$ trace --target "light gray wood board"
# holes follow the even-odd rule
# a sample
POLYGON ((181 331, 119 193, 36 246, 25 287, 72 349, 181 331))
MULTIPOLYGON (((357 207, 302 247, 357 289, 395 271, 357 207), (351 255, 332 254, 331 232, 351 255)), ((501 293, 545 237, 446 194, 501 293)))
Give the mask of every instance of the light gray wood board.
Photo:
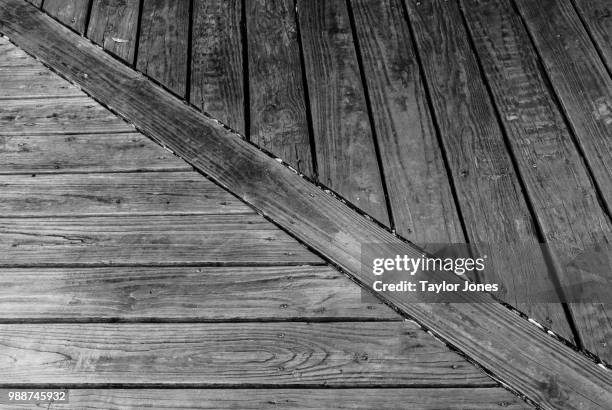
POLYGON ((22 98, 47 98, 73 96, 84 96, 80 89, 66 81, 50 71, 39 63, 35 61, 31 66, 9 67, 4 67, 0 66, 0 100, 22 98))
POLYGON ((504 291, 499 297, 568 339, 574 339, 562 306, 558 304, 546 304, 530 296, 538 293, 555 295, 556 290, 552 275, 548 270, 544 259, 524 258, 509 251, 511 247, 505 244, 516 245, 516 251, 521 253, 522 247, 537 246, 539 239, 527 202, 496 116, 493 104, 480 74, 476 57, 472 51, 457 2, 407 0, 406 5, 410 16, 437 120, 448 159, 469 241, 480 254, 491 253, 489 261, 494 270, 479 275, 479 281, 499 284, 504 291), (502 251, 494 252, 498 246, 502 251))
MULTIPOLYGON (((373 278, 361 261, 361 243, 379 244, 376 253, 399 252, 416 258, 421 255, 420 250, 396 237, 289 170, 213 120, 192 109, 111 57, 42 14, 16 0, 0 0, 0 31, 13 37, 20 46, 32 52, 101 100, 116 107, 119 112, 142 128, 144 133, 166 144, 222 185, 258 209, 280 226, 306 243, 343 269, 365 287, 372 289, 373 278), (50 43, 60 47, 48 47, 50 43)), ((604 409, 612 408, 612 394, 608 389, 612 382, 609 372, 543 332, 534 325, 498 303, 486 294, 464 294, 465 303, 420 303, 420 295, 409 293, 378 292, 378 296, 421 323, 502 380, 506 385, 538 403, 543 408, 582 409, 586 406, 604 409)), ((449 274, 444 277, 449 282, 458 281, 456 275, 449 274)))
POLYGON ((465 239, 452 194, 426 97, 420 71, 412 45, 412 40, 400 0, 359 0, 351 2, 355 20, 356 32, 363 61, 366 83, 368 88, 376 132, 379 142, 382 164, 396 230, 401 235, 417 243, 464 243, 465 239))
POLYGON ((94 133, 127 132, 134 131, 134 127, 122 120, 90 98, 86 97, 61 97, 63 98, 26 99, 3 100, 0 106, 0 136, 23 135, 94 133))
POLYGON ((0 66, 4 67, 11 66, 27 66, 31 64, 35 60, 29 56, 22 50, 16 47, 10 42, 8 38, 0 36, 0 66))
POLYGON ((115 320, 212 320, 310 320, 333 319, 402 320, 401 316, 372 297, 363 297, 361 288, 333 268, 325 266, 259 267, 139 267, 81 268, 8 268, 0 269, 0 319, 21 320, 115 320))
POLYGON ((139 0, 93 0, 87 36, 91 40, 101 46, 107 51, 129 64, 133 64, 137 40, 136 38, 137 32, 139 9, 139 0))
MULTIPOLYGON (((547 87, 545 79, 539 69, 537 55, 521 22, 508 1, 502 0, 493 1, 463 0, 464 10, 473 38, 517 163, 539 224, 549 245, 561 284, 567 290, 577 282, 576 272, 570 272, 566 269, 576 258, 598 245, 612 242, 612 228, 605 212, 602 208, 582 158, 547 87)), ((612 311, 601 304, 593 305, 588 304, 571 305, 574 322, 583 343, 591 352, 612 363, 612 311)))
MULTIPOLYGON (((403 409, 408 410, 515 410, 532 408, 503 388, 429 388, 417 389, 413 388, 329 389, 282 389, 146 389, 74 389, 70 390, 70 404, 53 403, 52 409, 60 409, 77 407, 91 409, 118 410, 147 408, 156 410, 167 409, 208 409, 212 410, 239 409, 247 410, 268 408, 314 410, 326 409, 381 410, 403 409)), ((10 404, 6 405, 0 404, 0 409, 31 408, 31 405, 10 404)))
POLYGON ((259 215, 239 214, 235 215, 190 215, 79 217, 29 218, 0 218, 0 265, 6 266, 77 265, 168 265, 218 263, 263 264, 299 264, 322 263, 321 259, 259 215))
POLYGON ((108 215, 135 214, 139 215, 154 214, 254 214, 253 210, 235 197, 196 172, 151 172, 142 173, 35 175, 0 176, 0 189, 2 193, 2 200, 0 204, 0 216, 5 217, 11 216, 108 215))
POLYGON ((496 386, 495 382, 474 366, 410 322, 271 323, 99 324, 20 324, 0 325, 1 366, 0 384, 6 385, 43 383, 84 385, 126 383, 169 384, 218 386, 256 385, 378 386, 382 385, 423 386, 496 386))
POLYGON ((68 173, 154 171, 193 171, 191 166, 141 134, 133 133, 103 134, 48 135, 0 136, 0 174, 25 173, 29 174, 48 173, 68 173))

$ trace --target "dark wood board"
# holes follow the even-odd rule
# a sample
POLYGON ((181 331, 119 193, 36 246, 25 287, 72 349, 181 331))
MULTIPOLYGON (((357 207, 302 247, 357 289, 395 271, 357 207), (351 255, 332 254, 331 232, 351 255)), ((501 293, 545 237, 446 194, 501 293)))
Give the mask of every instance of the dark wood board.
POLYGON ((193 11, 191 83, 190 102, 203 111, 213 116, 242 135, 246 135, 244 82, 243 75, 243 56, 241 30, 242 9, 240 0, 194 0, 193 11))
POLYGON ((298 34, 294 0, 256 0, 247 2, 246 16, 248 45, 250 101, 250 140, 281 158, 300 172, 310 177, 314 177, 304 88, 303 83, 298 34))
POLYGON ((187 89, 188 51, 189 13, 189 0, 144 0, 140 28, 136 66, 138 70, 155 80, 179 96, 184 97, 187 89))
POLYGON ((420 71, 412 45, 412 38, 405 20, 400 0, 358 0, 352 2, 356 31, 363 61, 366 82, 369 92, 376 131, 380 146, 381 158, 396 230, 401 235, 417 243, 465 243, 461 225, 448 180, 428 105, 420 71))
POLYGON ((87 35, 88 38, 122 60, 129 64, 133 64, 137 40, 137 32, 139 9, 139 0, 93 0, 87 35))
POLYGON ((449 165, 470 242, 478 249, 483 246, 481 253, 492 253, 491 259, 495 272, 487 272, 478 279, 484 282, 500 284, 505 291, 504 300, 568 339, 574 339, 561 304, 544 304, 537 300, 526 304, 536 288, 543 294, 556 292, 555 285, 543 259, 537 260, 525 259, 504 250, 495 254, 495 248, 504 244, 538 244, 538 236, 501 130, 485 85, 480 75, 476 58, 471 48, 457 2, 425 2, 410 0, 406 2, 413 26, 438 125, 449 161, 449 165))
POLYGON ((65 134, 84 133, 105 133, 134 131, 134 127, 114 115, 89 97, 84 96, 79 98, 69 97, 55 98, 3 100, 0 106, 0 136, 65 134))
POLYGON ((90 0, 45 0, 41 8, 50 15, 58 20, 67 26, 81 34, 85 32, 87 21, 87 16, 90 0))
POLYGON ((76 320, 80 321, 109 320, 219 321, 224 320, 354 320, 402 320, 401 316, 373 298, 369 301, 362 297, 361 289, 342 274, 329 266, 269 267, 122 267, 100 268, 34 268, 26 269, 8 268, 0 269, 0 320, 76 320))
MULTIPOLYGON (((544 0, 537 2, 528 2, 518 1, 517 5, 537 48, 554 89, 568 118, 594 177, 602 193, 604 202, 610 211, 612 203, 612 114, 612 79, 608 74, 571 3, 565 0, 553 1, 544 0)), ((608 361, 612 361, 612 351, 609 346, 612 339, 611 306, 584 304, 571 304, 571 309, 575 318, 577 327, 585 347, 608 361)), ((597 244, 609 236, 609 224, 585 235, 586 244, 597 244)), ((570 276, 564 280, 573 280, 570 276)))
POLYGON ((544 0, 535 2, 519 0, 516 3, 540 55, 548 76, 587 160, 589 166, 601 191, 608 210, 612 209, 612 138, 612 80, 576 12, 569 0, 544 0))
MULTIPOLYGON (((298 176, 213 120, 192 109, 107 54, 34 9, 17 0, 0 0, 0 32, 9 35, 22 47, 56 69, 139 126, 144 133, 166 144, 224 187, 242 198, 287 231, 309 245, 345 271, 366 288, 372 289, 373 277, 367 274, 361 260, 361 243, 379 243, 378 252, 400 252, 415 258, 422 254, 419 250, 355 212, 341 202, 298 176)), ((378 296, 431 330, 448 343, 494 374, 510 388, 521 393, 544 408, 582 409, 586 406, 608 410, 612 405, 612 395, 609 390, 612 380, 609 372, 540 330, 534 325, 498 303, 485 294, 465 294, 465 303, 419 303, 420 295, 409 293, 378 292, 378 296)), ((448 281, 458 281, 456 275, 443 276, 448 281)))
POLYGON ((194 171, 188 172, 168 172, 80 174, 53 174, 0 176, 0 189, 2 193, 2 200, 0 204, 0 213, 3 217, 16 216, 124 215, 133 214, 139 215, 154 214, 238 214, 255 213, 252 209, 229 193, 194 171))
MULTIPOLYGON (((538 58, 518 15, 514 11, 510 2, 503 0, 462 0, 467 21, 484 70, 496 102, 523 180, 545 238, 549 242, 562 286, 569 288, 576 280, 575 275, 569 276, 565 268, 584 251, 599 243, 610 243, 612 239, 612 229, 609 219, 600 205, 596 192, 580 154, 547 87, 545 79, 538 66, 538 58)), ((573 317, 583 342, 590 350, 608 362, 612 362, 612 352, 608 346, 612 343, 612 316, 600 305, 575 305, 572 310, 573 317)))
POLYGON ((364 386, 396 385, 407 386, 496 386, 496 382, 474 366, 424 332, 413 322, 291 323, 256 323, 114 324, 54 324, 0 325, 0 343, 2 347, 0 384, 46 383, 87 385, 117 383, 177 384, 199 386, 273 385, 364 386))
POLYGON ((10 67, 0 67, 0 100, 7 99, 30 98, 48 98, 72 96, 85 96, 78 87, 71 84, 48 70, 37 62, 33 66, 10 67))
MULTIPOLYGON (((433 389, 429 388, 417 389, 412 388, 390 389, 385 388, 355 389, 290 389, 281 389, 149 389, 70 389, 70 404, 53 403, 53 409, 60 409, 77 407, 91 409, 120 410, 144 407, 151 410, 174 409, 194 409, 221 410, 232 409, 257 410, 265 408, 315 410, 325 409, 382 410, 397 410, 398 405, 407 410, 515 410, 532 408, 503 388, 445 388, 433 389)), ((18 404, 0 405, 0 409, 30 409, 31 405, 22 406, 18 404)))
POLYGON ((356 53, 353 42, 347 8, 345 0, 315 1, 300 1, 297 6, 313 123, 318 177, 320 182, 329 187, 384 224, 389 224, 383 187, 364 95, 356 53))
POLYGON ((104 172, 161 171, 187 171, 194 170, 191 166, 139 133, 119 133, 117 134, 97 134, 14 136, 0 136, 0 174, 77 173, 104 172))
POLYGON ((239 214, 235 215, 189 215, 81 217, 29 218, 14 218, 0 219, 0 266, 104 265, 170 265, 215 263, 220 264, 299 264, 322 263, 320 259, 276 227, 258 215, 239 214))
POLYGON ((612 72, 612 5, 606 0, 573 0, 573 2, 586 25, 586 29, 592 37, 601 54, 609 72, 612 72))

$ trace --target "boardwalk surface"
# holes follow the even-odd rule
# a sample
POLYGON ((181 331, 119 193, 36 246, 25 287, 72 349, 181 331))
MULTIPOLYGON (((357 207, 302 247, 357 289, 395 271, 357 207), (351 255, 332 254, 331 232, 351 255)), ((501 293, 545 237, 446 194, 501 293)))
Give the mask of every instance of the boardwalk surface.
POLYGON ((165 408, 169 407, 228 408, 265 408, 271 403, 311 408, 343 406, 353 408, 393 408, 399 399, 421 406, 456 408, 528 408, 524 402, 416 325, 373 299, 364 299, 359 287, 235 197, 147 138, 5 40, 0 40, 8 58, 0 61, 3 74, 37 73, 38 83, 31 85, 30 76, 13 76, 12 88, 3 89, 0 99, 19 99, 23 106, 40 107, 27 111, 28 122, 2 116, 0 180, 3 190, 0 235, 3 249, 0 271, 1 387, 26 387, 36 385, 73 387, 70 408, 165 408), (98 113, 86 118, 73 115, 72 101, 84 101, 98 113), (106 123, 115 124, 111 132, 91 134, 103 112, 106 123), (368 387, 364 396, 345 388, 368 387))
MULTIPOLYGON (((87 45, 79 52, 54 50, 24 36, 24 47, 231 191, 226 192, 5 40, 0 43, 1 154, 0 179, 3 189, 0 260, 6 280, 25 292, 22 298, 0 292, 5 320, 92 322, 75 352, 77 356, 108 337, 115 354, 108 356, 108 377, 127 384, 125 357, 144 358, 122 344, 119 331, 138 339, 140 320, 169 322, 160 331, 169 345, 178 342, 169 336, 188 321, 314 321, 313 326, 261 327, 261 350, 274 351, 268 335, 278 331, 289 341, 302 338, 312 361, 279 367, 278 374, 265 367, 248 372, 257 360, 244 353, 244 375, 236 362, 227 361, 227 378, 160 366, 154 383, 188 383, 187 402, 203 396, 220 407, 241 404, 239 396, 225 403, 223 390, 197 390, 202 387, 262 385, 264 389, 248 393, 265 400, 274 386, 370 386, 373 396, 358 403, 366 408, 389 387, 410 386, 403 395, 419 394, 417 387, 450 386, 474 399, 466 408, 523 405, 473 368, 465 375, 449 374, 396 354, 397 345, 384 344, 366 334, 419 333, 382 305, 363 304, 358 287, 325 263, 330 259, 367 287, 368 281, 359 275, 358 241, 398 241, 289 173, 271 170, 265 156, 220 127, 205 125, 188 105, 174 104, 177 97, 210 115, 395 232, 417 244, 469 242, 484 249, 491 244, 549 245, 550 259, 535 265, 515 255, 495 258, 493 274, 470 279, 502 284, 500 298, 606 366, 612 362, 612 313, 604 303, 542 303, 533 294, 563 295, 573 281, 564 268, 590 247, 611 242, 612 38, 609 7, 601 0, 568 0, 533 2, 526 0, 359 0, 319 2, 292 0, 214 1, 44 1, 33 5, 107 50, 117 61, 97 59, 101 76, 88 74, 87 45), (339 377, 324 366, 317 375, 317 347, 338 362, 339 377), (349 363, 337 343, 348 336, 353 341, 343 349, 364 350, 366 359, 349 363), (42 272, 44 279, 29 289, 25 280, 42 272), (110 78, 123 78, 124 85, 101 87, 110 78), (118 331, 106 321, 130 321, 118 331), (337 322, 336 334, 319 321, 337 322), (120 64, 127 64, 146 76, 139 76, 120 64), (499 392, 502 401, 486 401, 499 392), (167 91, 151 86, 148 77, 167 91), (318 251, 316 255, 293 238, 318 251), (119 282, 105 283, 107 274, 119 282), (436 376, 416 384, 426 374, 436 376)), ((502 308, 423 306, 382 294, 385 300, 424 324, 518 392, 545 408, 606 408, 612 392, 608 370, 592 369, 593 363, 502 308), (563 380, 552 379, 537 365, 552 359, 564 365, 555 369, 598 395, 584 398, 563 380), (473 327, 458 322, 478 318, 473 327), (528 349, 532 357, 513 357, 528 349)), ((184 336, 198 338, 196 350, 224 344, 223 356, 242 356, 242 346, 226 337, 235 330, 222 324, 200 323, 184 336)), ((24 373, 14 368, 1 383, 32 381, 33 373, 69 384, 83 376, 101 385, 103 381, 80 367, 66 374, 51 366, 24 373)), ((117 407, 141 397, 154 401, 160 391, 142 388, 132 396, 121 390, 83 393, 80 403, 110 399, 117 407)), ((321 405, 335 395, 298 389, 279 392, 275 400, 297 402, 302 407, 321 405)), ((32 344, 62 343, 77 327, 47 327, 32 344)), ((12 323, 0 331, 11 346, 18 345, 25 330, 12 323)), ((424 402, 414 407, 450 407, 449 402, 424 402)), ((21 357, 48 362, 33 349, 21 357)), ((63 32, 55 38, 77 43, 72 36, 63 32)), ((304 346, 287 346, 289 356, 304 346)), ((9 23, 7 36, 20 31, 9 23)), ((195 354, 180 348, 182 358, 195 354)), ((134 371, 136 381, 146 370, 134 371)), ((211 358, 197 356, 196 364, 211 358)))

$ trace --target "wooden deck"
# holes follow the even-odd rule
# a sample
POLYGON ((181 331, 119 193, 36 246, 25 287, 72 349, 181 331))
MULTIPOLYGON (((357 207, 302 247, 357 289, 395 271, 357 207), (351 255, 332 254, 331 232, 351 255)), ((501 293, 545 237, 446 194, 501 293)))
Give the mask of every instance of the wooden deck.
MULTIPOLYGON (((73 34, 61 32, 51 44, 78 43, 81 51, 56 50, 20 32, 13 23, 0 22, 0 31, 91 94, 231 192, 224 190, 3 38, 0 42, 1 233, 0 274, 7 287, 0 289, 0 343, 7 347, 0 386, 73 386, 76 406, 136 408, 143 402, 159 407, 241 407, 479 408, 541 406, 545 408, 606 408, 612 397, 608 366, 612 359, 612 315, 607 304, 534 304, 524 299, 534 288, 553 293, 572 281, 561 268, 590 245, 611 242, 612 168, 612 19, 604 0, 463 0, 451 1, 381 0, 289 1, 45 0, 31 3, 112 54, 110 60, 73 34), (471 279, 503 283, 505 301, 601 363, 600 367, 503 307, 426 306, 378 295, 431 330, 529 402, 524 402, 476 367, 383 304, 363 302, 359 286, 325 262, 339 266, 364 286, 354 243, 374 240, 399 241, 297 176, 270 168, 262 153, 225 135, 228 130, 199 118, 175 97, 210 115, 406 239, 416 243, 547 243, 552 248, 552 269, 544 265, 524 266, 511 259, 496 258, 495 276, 471 279), (96 57, 101 75, 86 69, 88 56, 96 57), (468 317, 479 322, 474 328, 458 325, 468 317), (114 92, 108 78, 116 78, 123 91, 114 92), (289 205, 286 198, 299 198, 304 205, 289 205), (595 394, 569 392, 577 386, 595 394), (534 356, 518 358, 526 350, 534 356)), ((10 7, 19 0, 2 0, 0 8, 10 7)))
POLYGON ((359 287, 229 193, 194 171, 192 167, 152 142, 83 93, 1 38, 2 74, 6 79, 0 97, 2 108, 0 183, 2 191, 0 230, 0 368, 0 387, 27 387, 36 386, 72 388, 71 406, 54 405, 50 408, 253 408, 280 407, 323 408, 342 406, 353 408, 394 408, 399 400, 434 408, 526 408, 525 404, 472 364, 381 303, 364 301, 359 287), (367 388, 355 392, 344 387, 367 388))

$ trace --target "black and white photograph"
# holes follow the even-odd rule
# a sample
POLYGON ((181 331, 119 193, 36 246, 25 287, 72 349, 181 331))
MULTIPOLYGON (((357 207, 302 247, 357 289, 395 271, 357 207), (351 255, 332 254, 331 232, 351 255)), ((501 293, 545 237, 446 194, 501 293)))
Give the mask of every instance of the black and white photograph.
POLYGON ((564 410, 612 410, 612 0, 0 0, 0 410, 244 409, 477 410, 559 409, 564 410))

